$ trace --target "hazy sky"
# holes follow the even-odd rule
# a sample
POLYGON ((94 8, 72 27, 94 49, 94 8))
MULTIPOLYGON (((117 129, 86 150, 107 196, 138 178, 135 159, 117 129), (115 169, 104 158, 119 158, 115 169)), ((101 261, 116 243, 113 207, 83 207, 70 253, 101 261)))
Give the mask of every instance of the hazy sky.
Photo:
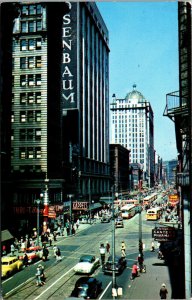
POLYGON ((110 55, 109 62, 110 102, 114 92, 117 98, 124 98, 128 92, 132 91, 134 82, 137 86, 137 90, 143 94, 146 99, 151 104, 154 114, 154 141, 155 149, 160 156, 165 160, 175 159, 177 155, 175 140, 175 136, 174 123, 167 117, 162 116, 166 105, 166 94, 172 92, 179 90, 178 57, 178 35, 177 2, 129 2, 110 1, 106 2, 100 1, 97 5, 102 16, 109 31, 109 39, 110 55))

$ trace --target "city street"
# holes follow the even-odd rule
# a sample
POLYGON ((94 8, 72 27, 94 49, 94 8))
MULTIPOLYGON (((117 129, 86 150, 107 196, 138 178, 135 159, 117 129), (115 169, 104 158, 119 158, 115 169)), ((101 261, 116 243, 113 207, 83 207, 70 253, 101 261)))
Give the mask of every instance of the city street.
MULTIPOLYGON (((81 224, 78 233, 74 236, 65 238, 59 236, 56 243, 60 247, 63 258, 61 262, 56 262, 56 261, 53 255, 53 249, 49 247, 49 260, 46 262, 41 262, 45 267, 46 279, 46 285, 42 287, 36 287, 35 282, 35 275, 37 266, 39 262, 26 268, 9 279, 2 282, 2 284, 4 299, 55 299, 53 298, 62 299, 69 297, 74 287, 74 284, 81 275, 76 275, 73 270, 73 268, 78 261, 81 255, 86 254, 92 254, 99 258, 99 246, 102 241, 105 245, 108 240, 111 245, 112 223, 101 223, 98 221, 95 225, 81 224)), ((117 255, 120 255, 120 251, 121 241, 124 240, 126 244, 126 248, 127 267, 122 274, 116 277, 117 286, 122 287, 124 295, 128 295, 131 287, 133 283, 130 279, 132 265, 138 255, 138 231, 139 227, 138 222, 138 214, 131 219, 124 221, 124 228, 118 228, 115 232, 116 239, 115 244, 115 250, 117 255)), ((91 275, 102 281, 102 291, 98 299, 112 299, 112 275, 104 275, 101 266, 91 275)), ((151 230, 154 226, 153 222, 147 223, 145 220, 145 214, 143 211, 142 216, 142 234, 143 242, 145 245, 145 259, 152 254, 149 251, 151 243, 151 230)))

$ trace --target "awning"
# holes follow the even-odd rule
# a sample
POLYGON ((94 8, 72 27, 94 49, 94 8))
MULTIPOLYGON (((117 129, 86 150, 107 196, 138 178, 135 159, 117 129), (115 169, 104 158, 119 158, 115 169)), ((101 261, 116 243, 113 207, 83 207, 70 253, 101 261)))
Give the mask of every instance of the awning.
POLYGON ((4 242, 10 240, 14 238, 10 232, 8 231, 10 230, 4 230, 2 231, 1 232, 1 242, 4 242))

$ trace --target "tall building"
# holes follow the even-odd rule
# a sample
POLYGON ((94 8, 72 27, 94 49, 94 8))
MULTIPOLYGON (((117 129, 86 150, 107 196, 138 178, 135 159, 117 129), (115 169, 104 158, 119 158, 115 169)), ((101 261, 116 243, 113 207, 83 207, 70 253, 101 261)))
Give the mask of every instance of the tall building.
POLYGON ((43 200, 43 215, 45 223, 49 217, 49 205, 63 204, 67 199, 68 194, 73 195, 73 200, 84 199, 91 196, 96 198, 110 191, 109 146, 109 98, 108 94, 109 70, 109 62, 108 31, 95 3, 91 2, 14 2, 1 4, 1 34, 2 46, 1 50, 2 64, 2 103, 1 107, 2 141, 3 164, 6 172, 2 174, 3 190, 2 198, 5 206, 9 207, 10 214, 21 228, 30 226, 36 218, 34 206, 34 200, 38 199, 41 193, 43 200))
POLYGON ((166 106, 164 115, 170 118, 175 123, 176 142, 178 154, 178 165, 176 175, 176 181, 178 192, 180 195, 180 213, 182 224, 183 243, 181 249, 181 254, 178 259, 178 263, 180 266, 181 280, 179 284, 181 293, 177 297, 183 299, 190 299, 192 296, 192 287, 191 283, 192 275, 192 224, 191 220, 192 208, 191 200, 192 190, 192 79, 191 75, 192 57, 192 42, 191 44, 192 36, 192 7, 190 2, 178 2, 178 27, 179 49, 179 91, 167 94, 166 99, 166 106))
POLYGON ((110 110, 111 110, 111 143, 115 144, 119 144, 130 150, 130 163, 139 163, 143 172, 143 180, 149 187, 154 185, 154 168, 155 164, 154 147, 154 133, 153 116, 153 112, 150 104, 140 92, 136 90, 136 86, 134 83, 132 91, 128 93, 124 99, 117 99, 114 93, 113 97, 110 110))

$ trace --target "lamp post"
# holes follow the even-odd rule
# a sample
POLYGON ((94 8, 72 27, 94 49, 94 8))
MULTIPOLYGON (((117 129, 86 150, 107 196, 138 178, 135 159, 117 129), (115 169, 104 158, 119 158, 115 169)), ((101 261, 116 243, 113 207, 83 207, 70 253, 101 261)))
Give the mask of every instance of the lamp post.
POLYGON ((36 199, 35 202, 37 205, 37 246, 39 246, 39 238, 40 232, 39 234, 40 230, 38 229, 40 229, 39 226, 39 222, 40 224, 39 219, 39 208, 41 201, 40 199, 36 199))
MULTIPOLYGON (((115 267, 115 222, 114 205, 114 192, 112 188, 112 296, 114 300, 117 295, 116 284, 115 267)), ((115 193, 115 196, 118 197, 118 193, 115 193)))
POLYGON ((70 236, 72 236, 72 196, 74 195, 70 194, 68 196, 70 200, 70 236))
POLYGON ((139 252, 143 257, 143 250, 142 235, 142 211, 141 202, 141 198, 139 195, 139 252))

